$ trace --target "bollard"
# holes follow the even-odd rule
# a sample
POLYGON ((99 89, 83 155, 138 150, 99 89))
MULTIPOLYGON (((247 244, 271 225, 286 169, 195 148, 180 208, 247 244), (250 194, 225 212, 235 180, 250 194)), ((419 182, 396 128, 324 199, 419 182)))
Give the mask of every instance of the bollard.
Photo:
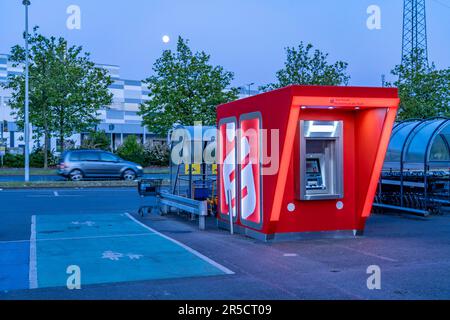
POLYGON ((230 230, 230 234, 233 235, 234 233, 233 215, 232 209, 232 205, 231 190, 229 190, 227 191, 228 199, 228 210, 229 216, 230 230))
POLYGON ((205 230, 205 218, 207 214, 207 203, 206 201, 202 201, 199 205, 199 229, 201 230, 205 230))

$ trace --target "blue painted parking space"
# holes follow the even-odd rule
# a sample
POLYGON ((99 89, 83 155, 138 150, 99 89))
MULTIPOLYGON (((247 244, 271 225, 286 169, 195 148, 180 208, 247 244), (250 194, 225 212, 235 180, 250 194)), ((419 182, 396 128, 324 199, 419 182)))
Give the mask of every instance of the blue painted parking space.
POLYGON ((36 216, 36 234, 37 240, 51 240, 69 238, 79 238, 120 236, 138 234, 144 234, 151 235, 148 230, 143 228, 124 214, 84 214, 82 215, 40 215, 36 216))
POLYGON ((222 275, 231 272, 191 249, 180 244, 165 236, 143 226, 126 214, 96 215, 49 215, 37 216, 35 225, 36 243, 36 282, 37 288, 65 286, 69 276, 66 272, 67 268, 74 265, 79 267, 81 271, 81 285, 149 280, 222 275))
POLYGON ((10 242, 0 243, 0 291, 23 289, 27 289, 29 286, 29 258, 30 252, 29 241, 23 242, 10 242))

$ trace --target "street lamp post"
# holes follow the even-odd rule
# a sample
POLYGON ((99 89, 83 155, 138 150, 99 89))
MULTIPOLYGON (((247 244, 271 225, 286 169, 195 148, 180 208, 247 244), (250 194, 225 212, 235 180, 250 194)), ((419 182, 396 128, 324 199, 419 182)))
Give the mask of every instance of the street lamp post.
POLYGON ((29 164, 29 158, 30 152, 29 147, 30 141, 29 110, 29 59, 28 36, 28 6, 31 4, 29 0, 23 0, 22 3, 25 7, 25 56, 26 54, 25 61, 25 93, 24 120, 25 148, 25 180, 27 183, 30 179, 29 164))
POLYGON ((256 83, 249 83, 248 85, 247 83, 248 89, 248 96, 251 96, 251 86, 252 86, 256 83))

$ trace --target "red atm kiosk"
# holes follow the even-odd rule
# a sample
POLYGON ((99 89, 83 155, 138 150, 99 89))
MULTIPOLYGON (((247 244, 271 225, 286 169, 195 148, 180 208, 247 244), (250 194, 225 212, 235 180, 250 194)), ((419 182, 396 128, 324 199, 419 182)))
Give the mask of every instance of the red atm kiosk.
POLYGON ((398 91, 394 88, 347 87, 323 86, 301 86, 295 85, 217 106, 218 136, 218 211, 217 215, 219 227, 228 229, 232 220, 234 230, 254 238, 265 240, 286 239, 318 233, 335 236, 347 233, 353 235, 362 234, 366 221, 370 214, 379 177, 399 104, 398 91))

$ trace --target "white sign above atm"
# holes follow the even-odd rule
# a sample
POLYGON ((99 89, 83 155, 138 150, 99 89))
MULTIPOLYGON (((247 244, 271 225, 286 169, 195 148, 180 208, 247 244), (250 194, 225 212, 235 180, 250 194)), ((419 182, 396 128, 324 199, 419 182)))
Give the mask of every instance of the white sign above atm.
POLYGON ((303 96, 299 97, 293 97, 293 105, 315 107, 313 106, 322 107, 384 107, 389 107, 398 105, 400 100, 396 98, 368 98, 336 97, 328 97, 303 96))

